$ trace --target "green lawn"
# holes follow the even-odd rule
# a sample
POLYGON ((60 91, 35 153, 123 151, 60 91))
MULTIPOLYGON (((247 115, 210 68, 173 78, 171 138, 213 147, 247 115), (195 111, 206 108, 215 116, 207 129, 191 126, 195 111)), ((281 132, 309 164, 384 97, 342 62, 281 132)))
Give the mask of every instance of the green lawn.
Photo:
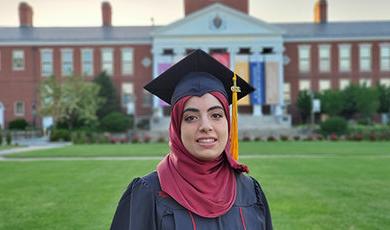
MULTIPOLYGON (((304 155, 309 154, 324 155, 341 155, 359 155, 374 154, 379 155, 386 154, 390 154, 390 142, 330 142, 326 141, 322 142, 308 142, 302 141, 296 142, 290 141, 292 142, 240 142, 240 154, 244 155, 273 154, 304 155)), ((105 145, 77 145, 56 149, 41 150, 15 154, 11 155, 7 155, 7 157, 80 157, 105 156, 164 156, 168 151, 168 144, 150 143, 148 144, 121 144, 113 145, 109 144, 105 145)))
MULTIPOLYGON (((331 143, 322 142, 274 143, 241 143, 241 152, 264 154, 271 157, 241 160, 249 165, 252 175, 261 182, 270 203, 275 229, 383 229, 390 225, 390 145, 384 142, 372 143, 349 143, 345 142, 331 143)), ((120 195, 132 178, 143 175, 154 169, 158 161, 109 161, 94 161, 38 161, 28 162, 0 161, 0 229, 60 229, 108 229, 113 214, 120 195)), ((72 146, 62 154, 71 154, 79 147, 82 154, 73 153, 73 156, 84 156, 89 152, 85 149, 92 149, 100 155, 133 154, 132 147, 149 149, 152 145, 112 145, 110 146, 72 146)), ((160 154, 155 151, 148 154, 160 154)))

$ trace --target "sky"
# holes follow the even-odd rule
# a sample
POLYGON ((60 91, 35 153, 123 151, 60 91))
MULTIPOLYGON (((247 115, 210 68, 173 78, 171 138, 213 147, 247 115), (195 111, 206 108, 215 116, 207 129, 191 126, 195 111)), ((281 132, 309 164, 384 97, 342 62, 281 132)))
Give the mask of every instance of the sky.
MULTIPOLYGON (((40 27, 61 26, 100 26, 102 22, 101 17, 101 4, 102 0, 24 0, 32 7, 34 12, 33 21, 34 26, 40 27)), ((151 25, 152 17, 156 25, 166 25, 184 17, 184 8, 183 4, 184 0, 108 0, 111 4, 113 13, 112 18, 112 24, 115 26, 138 25, 151 25)), ((313 8, 316 0, 249 0, 250 8, 250 15, 267 22, 313 22, 313 8)), ((355 21, 378 20, 390 20, 390 0, 328 0, 328 21, 355 21)), ((19 26, 18 10, 19 0, 0 0, 0 26, 19 26)))

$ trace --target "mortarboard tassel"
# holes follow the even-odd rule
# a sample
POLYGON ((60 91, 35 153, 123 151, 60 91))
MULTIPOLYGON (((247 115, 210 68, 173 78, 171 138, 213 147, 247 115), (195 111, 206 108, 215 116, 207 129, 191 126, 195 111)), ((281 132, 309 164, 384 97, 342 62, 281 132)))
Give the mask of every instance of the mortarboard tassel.
POLYGON ((232 93, 232 114, 230 140, 231 138, 231 144, 230 148, 233 159, 238 160, 238 120, 237 118, 238 114, 237 101, 237 93, 240 92, 240 88, 237 85, 237 77, 235 73, 234 72, 233 81, 233 86, 231 87, 232 93))

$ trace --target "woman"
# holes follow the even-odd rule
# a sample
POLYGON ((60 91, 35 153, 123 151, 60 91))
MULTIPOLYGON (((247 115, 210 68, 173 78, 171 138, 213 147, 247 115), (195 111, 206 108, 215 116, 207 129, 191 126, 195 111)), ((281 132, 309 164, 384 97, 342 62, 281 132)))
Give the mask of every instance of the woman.
MULTIPOLYGON (((171 122, 169 131, 170 139, 170 153, 157 165, 157 171, 141 178, 134 179, 122 197, 120 201, 111 226, 112 230, 126 229, 135 230, 174 230, 225 229, 229 230, 272 229, 271 219, 267 201, 261 188, 256 180, 245 175, 249 171, 246 166, 235 161, 230 154, 230 144, 229 135, 230 127, 229 104, 231 100, 231 77, 233 73, 227 68, 201 50, 196 50, 150 83, 145 88, 172 106, 171 122)), ((239 77, 237 84, 242 90, 237 97, 241 98, 254 89, 239 77)))

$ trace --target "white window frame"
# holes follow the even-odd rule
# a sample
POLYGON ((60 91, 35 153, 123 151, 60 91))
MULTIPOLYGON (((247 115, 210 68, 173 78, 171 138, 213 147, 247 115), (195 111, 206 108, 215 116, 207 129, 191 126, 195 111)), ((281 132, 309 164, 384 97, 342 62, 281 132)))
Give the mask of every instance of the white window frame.
POLYGON ((73 49, 69 48, 64 48, 66 49, 61 49, 61 72, 62 76, 70 76, 74 74, 74 60, 73 49), (70 58, 69 60, 65 60, 66 56, 64 55, 67 55, 70 54, 70 58))
POLYGON ((307 73, 310 72, 311 68, 311 46, 309 45, 299 45, 298 48, 298 60, 299 72, 303 73, 307 73))
POLYGON ((323 79, 319 81, 319 91, 323 91, 328 90, 332 88, 331 83, 332 82, 328 79, 323 79))
POLYGON ((93 76, 94 74, 94 64, 93 66, 94 58, 94 53, 92 48, 85 48, 81 50, 81 67, 82 75, 87 76, 93 76), (90 53, 91 58, 90 60, 86 60, 85 57, 86 57, 86 53, 90 53), (89 72, 85 69, 87 69, 86 66, 89 65, 90 65, 90 69, 91 71, 89 72))
POLYGON ((382 78, 379 80, 380 84, 380 85, 384 85, 385 86, 390 87, 390 78, 382 78))
POLYGON ((340 79, 339 82, 339 89, 342 90, 349 86, 350 84, 351 86, 351 80, 349 79, 340 79))
POLYGON ((41 68, 41 75, 47 77, 45 76, 49 76, 53 75, 53 50, 51 49, 42 49, 40 50, 41 68), (44 58, 45 54, 51 55, 50 56, 50 60, 45 60, 44 58), (46 73, 45 70, 46 68, 43 66, 47 65, 48 66, 48 70, 46 73))
POLYGON ((307 79, 302 79, 300 80, 299 81, 299 91, 307 90, 311 90, 311 81, 307 79))
POLYGON ((339 72, 347 72, 351 71, 351 45, 349 44, 340 44, 339 47, 339 72))
POLYGON ((331 70, 331 47, 329 44, 325 44, 323 45, 319 45, 318 55, 319 61, 319 71, 322 72, 330 72, 331 70))
POLYGON ((14 104, 14 112, 15 116, 24 116, 25 114, 25 103, 22 101, 16 101, 14 104), (21 104, 22 111, 20 112, 18 112, 18 103, 22 103, 21 104))
POLYGON ((22 49, 16 49, 12 51, 12 67, 13 71, 23 71, 25 68, 25 51, 22 49), (20 58, 21 60, 21 66, 17 66, 19 65, 15 63, 15 62, 17 58, 19 59, 20 58), (16 57, 19 56, 21 56, 20 57, 16 57))
POLYGON ((134 49, 132 48, 122 48, 121 51, 121 71, 122 75, 133 75, 134 71, 134 49), (130 53, 130 59, 128 60, 124 59, 126 58, 126 54, 130 53))
POLYGON ((384 43, 380 44, 380 70, 383 71, 390 71, 390 43, 384 43))
POLYGON ((101 51, 101 70, 106 72, 108 75, 112 76, 114 73, 114 49, 112 48, 102 48, 101 51), (111 60, 107 59, 106 61, 105 58, 106 58, 105 53, 107 53, 111 58, 111 60), (109 65, 109 68, 105 68, 108 67, 109 65))
POLYGON ((360 44, 359 47, 359 68, 361 72, 367 72, 372 70, 372 45, 370 44, 360 44), (364 49, 368 51, 367 56, 363 54, 364 49))
POLYGON ((283 89, 283 99, 285 104, 291 104, 291 84, 288 82, 284 82, 283 89))
POLYGON ((145 107, 151 107, 153 104, 153 98, 152 94, 148 91, 144 89, 143 90, 143 95, 142 106, 145 107))
POLYGON ((364 85, 368 86, 366 87, 371 87, 372 85, 372 79, 368 78, 362 78, 360 79, 359 80, 359 85, 363 86, 364 85))

